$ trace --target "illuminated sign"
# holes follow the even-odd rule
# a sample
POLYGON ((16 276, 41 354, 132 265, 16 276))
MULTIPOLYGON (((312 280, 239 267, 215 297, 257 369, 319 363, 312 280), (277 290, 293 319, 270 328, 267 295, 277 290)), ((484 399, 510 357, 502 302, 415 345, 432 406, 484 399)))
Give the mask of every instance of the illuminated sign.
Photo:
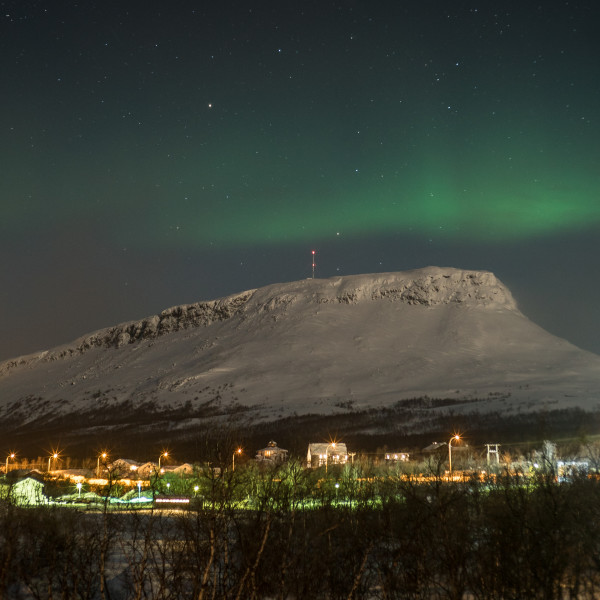
POLYGON ((184 497, 176 497, 171 496, 167 497, 155 497, 155 503, 176 504, 190 504, 190 498, 184 497))

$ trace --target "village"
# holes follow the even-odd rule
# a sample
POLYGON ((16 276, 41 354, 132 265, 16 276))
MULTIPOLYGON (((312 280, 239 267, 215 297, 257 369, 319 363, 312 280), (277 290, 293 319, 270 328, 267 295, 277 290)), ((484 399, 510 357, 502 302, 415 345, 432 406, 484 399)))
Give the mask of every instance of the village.
MULTIPOLYGON (((202 499, 201 480, 232 476, 237 472, 255 469, 273 472, 291 462, 326 479, 347 477, 349 471, 355 476, 388 477, 399 476, 410 477, 422 482, 432 478, 461 482, 474 477, 484 480, 500 472, 530 475, 540 471, 554 473, 558 482, 570 476, 597 470, 589 458, 578 456, 559 459, 556 444, 546 441, 526 458, 521 456, 516 460, 500 453, 500 444, 486 444, 484 448, 472 448, 457 433, 446 442, 433 442, 415 456, 403 451, 366 454, 349 451, 346 443, 333 441, 309 443, 304 461, 290 460, 288 451, 272 440, 251 458, 241 447, 233 449, 230 459, 223 465, 181 463, 175 462, 171 451, 161 450, 157 461, 142 462, 125 458, 112 458, 106 450, 83 466, 75 465, 56 450, 45 459, 39 456, 37 461, 21 460, 15 452, 7 454, 4 466, 4 478, 0 482, 0 498, 22 506, 33 506, 56 503, 70 506, 87 507, 109 501, 117 506, 144 505, 189 505, 202 499)), ((333 484, 338 497, 339 482, 333 484)))
POLYGON ((86 597, 70 593, 60 597, 115 598, 206 598, 197 590, 208 589, 212 598, 352 598, 362 600, 406 597, 405 589, 416 589, 422 598, 538 598, 539 582, 545 576, 557 593, 543 596, 559 600, 576 575, 587 593, 568 597, 589 600, 600 597, 600 580, 595 551, 600 534, 599 447, 586 442, 567 460, 568 450, 546 440, 524 455, 500 450, 500 445, 469 446, 456 434, 444 442, 434 442, 417 453, 389 452, 372 455, 351 451, 343 441, 312 443, 301 461, 273 441, 255 452, 230 445, 221 464, 176 463, 170 450, 160 451, 154 461, 140 462, 100 453, 80 469, 56 452, 33 465, 8 454, 4 467, 8 471, 0 481, 0 553, 6 578, 0 581, 0 597, 58 597, 72 581, 91 591, 86 597), (537 552, 540 539, 550 554, 537 552), (439 595, 440 586, 451 586, 447 595, 439 595))

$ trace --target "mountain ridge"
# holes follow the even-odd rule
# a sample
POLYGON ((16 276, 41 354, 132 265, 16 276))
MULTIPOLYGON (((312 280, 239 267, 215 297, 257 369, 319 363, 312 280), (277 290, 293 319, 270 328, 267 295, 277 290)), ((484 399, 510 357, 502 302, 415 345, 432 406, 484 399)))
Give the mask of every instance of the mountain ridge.
MULTIPOLYGON (((432 267, 412 271, 303 280, 253 289, 212 301, 176 306, 148 318, 99 330, 63 346, 0 364, 0 423, 21 435, 77 422, 70 435, 91 436, 118 430, 130 434, 151 430, 157 435, 186 437, 201 428, 245 423, 244 428, 311 415, 348 416, 395 409, 403 430, 425 431, 443 418, 493 414, 514 418, 522 414, 566 410, 599 411, 600 357, 579 349, 535 325, 520 312, 510 291, 491 272, 450 268, 432 267), (441 402, 415 404, 412 399, 425 397, 447 399, 441 402)), ((374 431, 367 417, 352 424, 355 430, 374 431)), ((376 427, 399 431, 399 422, 383 420, 376 427)))
MULTIPOLYGON (((442 303, 475 303, 485 305, 499 304, 506 308, 517 310, 516 304, 509 291, 491 272, 450 268, 426 267, 406 272, 363 275, 338 276, 327 279, 310 279, 281 284, 273 284, 260 288, 261 298, 257 308, 266 311, 295 301, 297 296, 306 292, 307 286, 311 286, 312 302, 319 304, 334 302, 349 304, 367 300, 387 300, 430 306, 442 303), (378 282, 371 286, 365 286, 365 281, 378 282)), ((178 305, 163 310, 159 314, 101 329, 81 337, 70 344, 58 346, 56 350, 45 350, 0 362, 0 375, 14 367, 36 360, 53 360, 84 352, 94 347, 119 347, 145 339, 153 339, 172 332, 195 327, 206 327, 217 321, 224 321, 244 311, 259 290, 251 289, 214 300, 178 305)))

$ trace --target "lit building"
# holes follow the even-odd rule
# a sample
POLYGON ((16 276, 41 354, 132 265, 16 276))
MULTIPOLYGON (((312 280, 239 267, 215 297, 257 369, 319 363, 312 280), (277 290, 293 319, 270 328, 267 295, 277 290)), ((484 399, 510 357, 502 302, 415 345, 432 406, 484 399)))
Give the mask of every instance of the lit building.
POLYGON ((407 462, 409 459, 409 454, 404 452, 392 452, 385 454, 385 458, 386 462, 407 462))
POLYGON ((267 446, 267 447, 257 451, 256 460, 259 461, 266 461, 270 462, 277 463, 285 462, 287 459, 288 451, 284 449, 278 447, 276 441, 270 441, 267 446))
POLYGON ((307 467, 312 468, 330 465, 346 464, 349 457, 345 443, 312 443, 308 445, 307 458, 307 467))

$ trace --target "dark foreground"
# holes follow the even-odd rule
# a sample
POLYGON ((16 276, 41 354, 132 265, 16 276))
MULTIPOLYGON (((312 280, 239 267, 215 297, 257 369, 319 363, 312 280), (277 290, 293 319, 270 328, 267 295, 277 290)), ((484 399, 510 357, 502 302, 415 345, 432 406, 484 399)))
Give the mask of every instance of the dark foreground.
POLYGON ((107 508, 91 511, 52 507, 22 508, 6 503, 0 504, 0 598, 156 599, 422 599, 590 599, 600 597, 600 481, 583 476, 560 484, 550 472, 529 478, 511 472, 489 481, 449 482, 434 474, 424 482, 399 477, 369 478, 355 469, 346 469, 316 481, 294 464, 246 477, 238 473, 208 478, 203 487, 203 502, 184 512, 135 511, 113 512, 107 508))

